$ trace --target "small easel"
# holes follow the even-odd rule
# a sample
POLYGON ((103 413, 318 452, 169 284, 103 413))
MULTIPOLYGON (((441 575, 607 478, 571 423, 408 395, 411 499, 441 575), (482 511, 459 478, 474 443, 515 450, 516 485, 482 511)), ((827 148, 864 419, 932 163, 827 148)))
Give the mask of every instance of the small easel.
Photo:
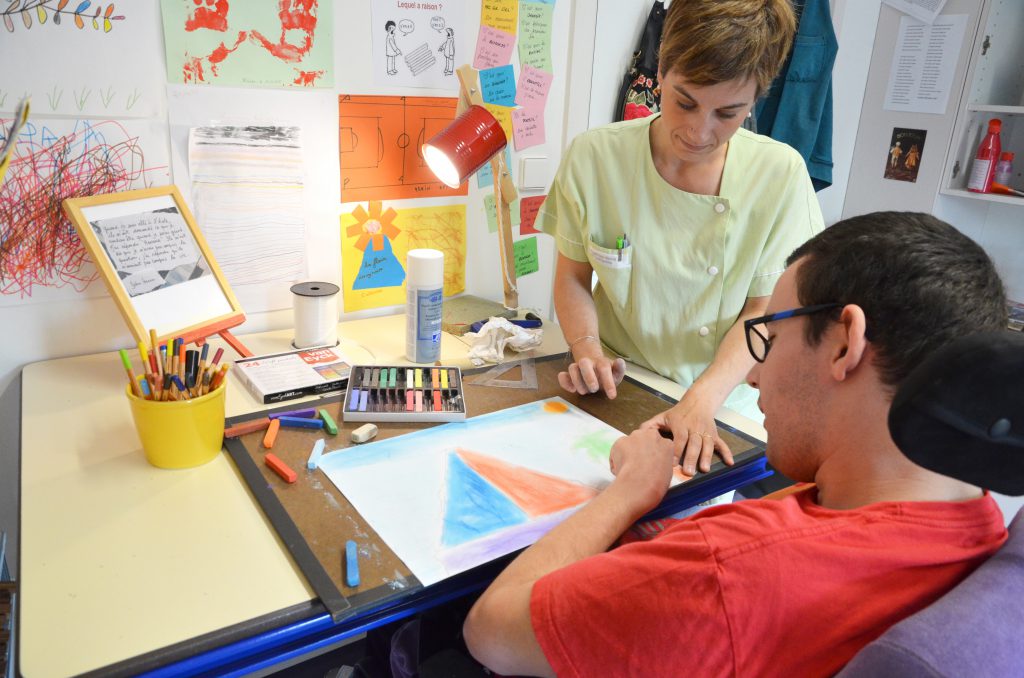
MULTIPOLYGON (((505 308, 514 311, 519 308, 516 278, 510 204, 518 198, 518 193, 504 160, 504 152, 498 152, 490 160, 493 181, 501 266, 503 278, 504 304, 505 308)), ((478 81, 478 71, 467 63, 456 70, 460 83, 460 94, 457 115, 462 113, 471 105, 484 105, 478 81)))

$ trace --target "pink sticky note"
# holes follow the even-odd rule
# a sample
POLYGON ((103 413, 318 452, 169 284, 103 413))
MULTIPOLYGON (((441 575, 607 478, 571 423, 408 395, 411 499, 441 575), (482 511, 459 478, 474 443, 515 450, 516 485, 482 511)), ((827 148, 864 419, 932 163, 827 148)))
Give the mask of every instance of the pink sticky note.
POLYGON ((514 141, 516 150, 520 150, 545 143, 545 133, 543 109, 538 107, 516 109, 512 111, 514 141))
POLYGON ((521 197, 520 204, 520 235, 523 236, 530 234, 540 233, 534 226, 539 210, 546 197, 546 196, 521 197))
POLYGON ((508 64, 510 60, 515 41, 515 36, 504 31, 485 25, 480 26, 473 66, 478 69, 492 68, 508 64))
POLYGON ((522 69, 518 83, 515 103, 525 107, 535 107, 544 108, 554 74, 547 72, 526 64, 522 69))

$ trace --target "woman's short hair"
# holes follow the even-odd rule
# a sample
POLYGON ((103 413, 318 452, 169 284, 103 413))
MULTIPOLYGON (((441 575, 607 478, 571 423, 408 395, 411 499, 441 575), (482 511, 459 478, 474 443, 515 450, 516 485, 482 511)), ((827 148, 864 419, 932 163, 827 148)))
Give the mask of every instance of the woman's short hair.
POLYGON ((668 9, 664 24, 659 59, 661 74, 674 70, 691 82, 699 86, 711 85, 732 80, 754 78, 759 96, 765 93, 784 63, 796 32, 797 22, 790 0, 673 0, 668 9))

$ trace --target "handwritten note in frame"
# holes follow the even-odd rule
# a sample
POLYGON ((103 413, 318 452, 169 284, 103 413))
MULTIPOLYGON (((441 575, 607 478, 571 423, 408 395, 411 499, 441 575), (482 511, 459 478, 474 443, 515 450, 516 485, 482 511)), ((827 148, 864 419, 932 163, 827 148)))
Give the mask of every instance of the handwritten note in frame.
POLYGON ((161 339, 176 336, 194 340, 239 324, 244 321, 244 314, 177 188, 173 185, 97 196, 66 199, 63 205, 136 340, 148 342, 150 329, 155 329, 161 339))

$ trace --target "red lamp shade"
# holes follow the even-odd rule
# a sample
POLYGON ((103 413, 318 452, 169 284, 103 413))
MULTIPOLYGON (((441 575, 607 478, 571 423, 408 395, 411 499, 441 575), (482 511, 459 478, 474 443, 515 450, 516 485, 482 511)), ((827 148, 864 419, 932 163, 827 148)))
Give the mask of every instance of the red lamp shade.
POLYGON ((507 138, 498 120, 482 106, 472 105, 444 129, 424 144, 422 149, 424 160, 440 181, 453 188, 457 187, 507 145, 507 138))

